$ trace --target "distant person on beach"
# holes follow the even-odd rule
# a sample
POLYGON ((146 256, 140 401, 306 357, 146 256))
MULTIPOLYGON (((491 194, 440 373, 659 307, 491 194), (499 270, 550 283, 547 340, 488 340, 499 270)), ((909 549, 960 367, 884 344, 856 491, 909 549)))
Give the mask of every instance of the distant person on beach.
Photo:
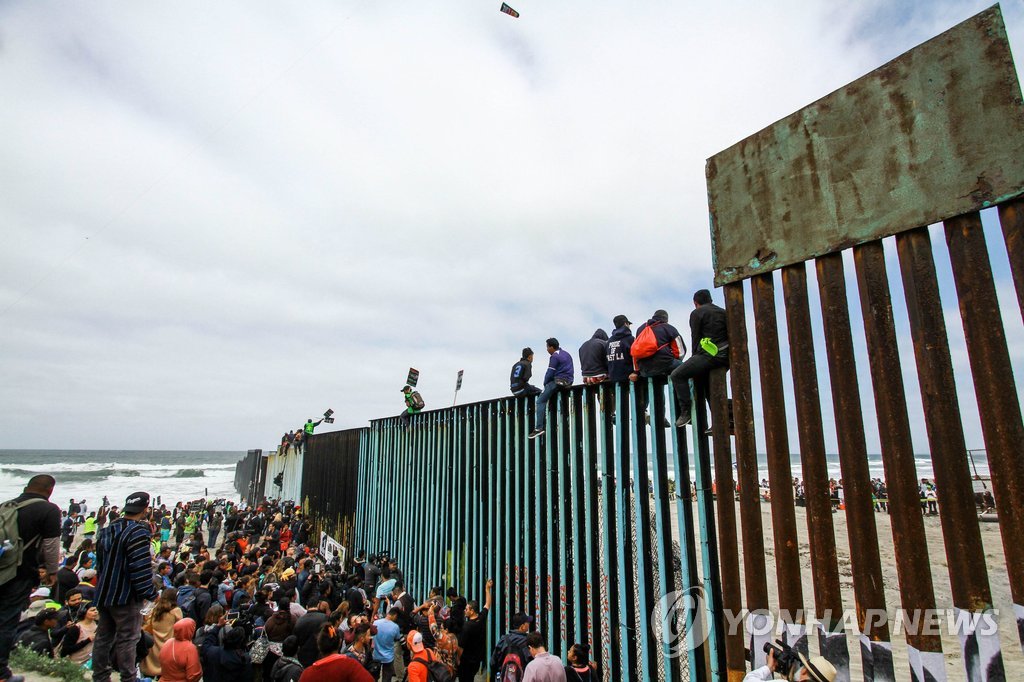
POLYGON ((713 303, 710 292, 705 288, 694 293, 693 301, 695 309, 691 312, 689 321, 691 332, 691 357, 677 366, 670 375, 676 397, 678 412, 676 427, 683 427, 691 422, 691 402, 689 380, 694 380, 698 390, 702 390, 709 403, 708 376, 714 368, 728 368, 728 337, 726 313, 724 309, 713 303))
POLYGON ((220 511, 216 511, 208 524, 209 538, 208 546, 214 549, 217 549, 217 540, 223 526, 223 515, 220 511))
POLYGON ((92 540, 95 536, 97 529, 96 512, 90 512, 83 525, 83 535, 85 539, 92 540))
POLYGON ((60 540, 66 554, 70 551, 71 545, 74 539, 77 526, 76 517, 69 513, 64 519, 61 525, 60 534, 60 540))
POLYGON ((136 665, 136 646, 142 634, 143 615, 141 611, 144 601, 157 599, 158 593, 152 578, 149 525, 143 521, 148 513, 150 497, 146 492, 138 492, 127 496, 123 517, 111 523, 99 534, 98 550, 99 578, 94 598, 101 614, 94 645, 93 682, 110 682, 112 670, 112 656, 118 667, 123 682, 130 682, 135 679, 136 665))
POLYGON ((541 393, 541 389, 528 383, 532 377, 532 364, 534 353, 530 347, 524 347, 522 351, 521 359, 513 365, 510 375, 510 388, 512 395, 517 397, 524 396, 533 396, 541 393))
POLYGON ((18 537, 0 558, 0 681, 23 682, 24 676, 14 675, 8 666, 9 658, 22 612, 29 605, 29 596, 40 583, 40 568, 45 570, 44 584, 53 586, 58 568, 60 549, 60 508, 48 501, 56 482, 51 475, 36 475, 31 478, 20 496, 0 506, 0 516, 13 509, 17 516, 18 537))
POLYGON ((544 434, 546 422, 547 404, 556 390, 568 388, 574 383, 574 367, 572 356, 560 347, 559 341, 553 337, 546 340, 546 348, 550 356, 549 363, 544 379, 544 388, 537 400, 535 419, 535 428, 529 435, 529 439, 534 439, 544 434))

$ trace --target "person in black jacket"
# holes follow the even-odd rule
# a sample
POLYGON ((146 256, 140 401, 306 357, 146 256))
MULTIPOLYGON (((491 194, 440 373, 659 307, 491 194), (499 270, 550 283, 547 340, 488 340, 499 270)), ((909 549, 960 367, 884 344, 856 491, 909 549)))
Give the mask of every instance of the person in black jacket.
POLYGON ((691 401, 688 381, 693 378, 697 390, 703 390, 706 399, 710 402, 710 397, 707 385, 708 374, 714 369, 728 366, 728 336, 726 314, 722 308, 714 304, 709 291, 703 288, 695 293, 693 299, 695 308, 690 315, 692 353, 691 357, 674 369, 671 374, 671 378, 679 407, 676 426, 681 427, 691 423, 691 401))
POLYGON ((323 624, 328 623, 328 616, 325 611, 330 606, 325 602, 320 602, 312 606, 296 623, 293 630, 292 638, 296 639, 296 648, 297 654, 292 654, 303 667, 310 667, 319 657, 319 652, 317 646, 317 636, 323 624))
POLYGON ((588 341, 581 345, 578 352, 583 383, 587 385, 602 383, 608 379, 608 335, 604 330, 599 328, 588 341))
POLYGON ((489 663, 492 674, 500 670, 507 655, 513 653, 518 655, 523 669, 531 661, 532 657, 526 643, 527 634, 530 632, 533 619, 524 613, 518 613, 512 619, 511 624, 513 629, 501 637, 494 648, 489 663))
POLYGON ((532 376, 532 364, 534 353, 531 348, 527 347, 522 349, 522 358, 513 365, 510 375, 510 388, 513 395, 517 397, 538 395, 542 392, 540 388, 530 385, 529 382, 532 376))
MULTIPOLYGON (((282 656, 275 663, 270 676, 270 682, 298 682, 306 665, 301 663, 296 656, 299 646, 295 635, 287 637, 282 646, 282 656)), ((316 660, 315 655, 310 664, 316 660)))
POLYGON ((228 629, 224 634, 222 645, 220 635, 223 625, 207 630, 201 653, 204 676, 204 682, 253 682, 253 665, 247 649, 246 633, 242 628, 236 627, 228 629))
POLYGON ((54 654, 54 645, 49 633, 58 625, 57 611, 51 608, 40 611, 35 617, 33 626, 19 637, 18 641, 19 645, 41 655, 53 658, 54 654))
POLYGON ((633 370, 633 362, 630 349, 634 339, 631 329, 632 324, 626 315, 618 315, 613 319, 614 329, 607 343, 607 358, 608 380, 612 382, 620 382, 628 379, 633 370))
POLYGON ((77 587, 80 581, 79 577, 76 572, 78 564, 78 559, 73 555, 69 555, 66 559, 63 567, 59 569, 56 575, 57 581, 55 585, 55 600, 59 603, 64 603, 69 592, 77 587))

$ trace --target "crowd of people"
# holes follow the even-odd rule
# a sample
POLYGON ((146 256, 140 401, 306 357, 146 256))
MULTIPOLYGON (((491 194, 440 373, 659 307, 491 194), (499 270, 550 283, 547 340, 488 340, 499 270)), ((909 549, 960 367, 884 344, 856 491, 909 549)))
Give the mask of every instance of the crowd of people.
POLYGON ((120 508, 104 503, 97 512, 94 538, 85 537, 83 524, 65 544, 65 520, 82 516, 84 501, 62 510, 49 501, 56 482, 51 475, 32 476, 21 496, 0 505, 0 529, 4 551, 0 556, 0 681, 23 681, 8 668, 12 647, 19 646, 45 657, 66 659, 91 671, 93 681, 108 682, 116 671, 123 682, 158 679, 164 682, 343 682, 455 680, 469 682, 489 670, 493 679, 533 682, 589 682, 598 676, 586 644, 574 644, 564 662, 546 651, 544 640, 527 613, 511 617, 512 629, 487 651, 487 623, 492 604, 493 581, 486 581, 482 603, 438 584, 421 601, 410 595, 398 559, 383 552, 368 556, 363 550, 345 567, 318 554, 311 523, 293 503, 267 500, 253 509, 219 500, 153 506, 147 492, 130 494, 120 508))

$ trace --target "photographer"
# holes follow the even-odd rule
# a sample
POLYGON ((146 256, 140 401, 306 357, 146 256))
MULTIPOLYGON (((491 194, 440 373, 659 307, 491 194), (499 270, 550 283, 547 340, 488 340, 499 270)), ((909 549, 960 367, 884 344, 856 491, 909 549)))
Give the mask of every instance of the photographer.
POLYGON ((750 672, 743 678, 743 682, 755 682, 773 679, 776 672, 784 678, 793 682, 834 682, 837 674, 836 668, 821 655, 810 659, 803 654, 795 651, 787 645, 781 642, 764 644, 767 655, 767 664, 750 672))

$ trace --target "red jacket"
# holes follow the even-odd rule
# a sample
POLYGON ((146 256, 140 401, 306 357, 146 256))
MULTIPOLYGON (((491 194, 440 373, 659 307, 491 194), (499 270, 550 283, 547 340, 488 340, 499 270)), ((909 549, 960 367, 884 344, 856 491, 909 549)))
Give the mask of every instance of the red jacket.
POLYGON ((373 678, 362 665, 352 658, 341 654, 333 654, 317 661, 303 671, 298 682, 374 682, 373 678))

